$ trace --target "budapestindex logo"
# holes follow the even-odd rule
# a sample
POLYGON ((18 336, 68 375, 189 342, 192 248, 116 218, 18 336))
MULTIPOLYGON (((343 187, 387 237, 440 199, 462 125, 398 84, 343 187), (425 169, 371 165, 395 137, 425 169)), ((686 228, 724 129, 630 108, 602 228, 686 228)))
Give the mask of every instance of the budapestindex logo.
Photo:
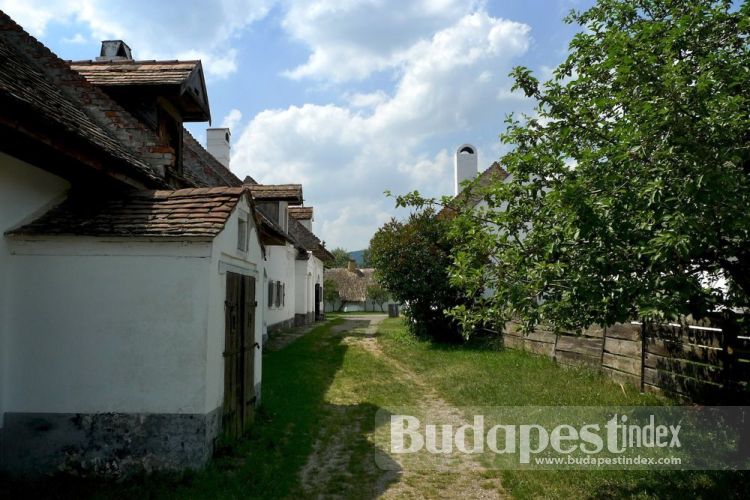
POLYGON ((750 469, 750 457, 744 444, 748 434, 745 414, 749 414, 747 407, 708 407, 686 406, 634 407, 523 407, 462 408, 433 410, 415 407, 377 411, 374 438, 378 447, 383 451, 379 466, 390 470, 479 468, 486 469, 577 469, 597 468, 650 470, 655 469, 711 470, 728 469, 750 469))
POLYGON ((425 451, 435 454, 452 454, 454 449, 462 453, 473 454, 485 453, 486 448, 496 454, 518 454, 520 464, 528 464, 532 455, 540 454, 549 447, 557 453, 570 454, 578 450, 588 455, 597 454, 605 450, 613 454, 623 453, 629 448, 680 448, 679 434, 681 425, 657 424, 653 414, 646 425, 628 425, 628 415, 616 415, 604 425, 587 424, 578 428, 567 424, 562 424, 550 429, 538 424, 509 425, 497 424, 485 430, 484 415, 474 415, 472 424, 459 425, 456 429, 450 424, 422 424, 419 418, 409 415, 391 415, 391 451, 398 454, 425 451))

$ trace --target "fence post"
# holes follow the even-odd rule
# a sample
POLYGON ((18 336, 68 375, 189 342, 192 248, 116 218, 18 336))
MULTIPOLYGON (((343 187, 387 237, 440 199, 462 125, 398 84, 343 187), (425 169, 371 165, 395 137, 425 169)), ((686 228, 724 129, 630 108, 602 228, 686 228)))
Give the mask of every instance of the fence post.
POLYGON ((602 343, 600 357, 600 372, 604 372, 603 367, 604 369, 603 359, 605 351, 606 337, 608 327, 604 325, 602 335, 602 343))
POLYGON ((640 338, 641 344, 641 359, 640 382, 640 392, 644 393, 645 389, 645 357, 647 350, 647 329, 645 320, 641 319, 641 334, 640 338))
POLYGON ((556 351, 559 338, 560 334, 559 330, 555 330, 555 342, 553 347, 552 358, 555 362, 557 362, 556 355, 556 351))

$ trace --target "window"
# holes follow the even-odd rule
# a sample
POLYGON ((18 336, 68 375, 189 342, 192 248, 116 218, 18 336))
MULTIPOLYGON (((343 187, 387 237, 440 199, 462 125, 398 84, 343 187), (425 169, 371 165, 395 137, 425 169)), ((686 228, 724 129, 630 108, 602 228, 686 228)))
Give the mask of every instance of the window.
POLYGON ((269 308, 274 306, 274 302, 275 300, 274 296, 275 286, 275 282, 269 280, 268 285, 268 306, 269 308))
POLYGON ((282 285, 280 281, 276 281, 275 301, 275 305, 278 309, 282 304, 281 299, 282 301, 282 285))
POLYGON ((285 306, 285 284, 282 283, 281 288, 281 305, 284 306, 285 306))
POLYGON ((240 217, 238 220, 238 237, 237 248, 242 251, 247 251, 248 245, 248 236, 247 225, 248 227, 247 219, 240 217))

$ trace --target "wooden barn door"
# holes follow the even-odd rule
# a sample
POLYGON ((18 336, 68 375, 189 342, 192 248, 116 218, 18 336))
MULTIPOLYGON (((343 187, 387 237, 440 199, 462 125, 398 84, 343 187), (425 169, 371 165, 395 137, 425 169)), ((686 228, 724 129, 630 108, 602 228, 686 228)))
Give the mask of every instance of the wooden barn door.
POLYGON ((258 346, 255 342, 255 312, 257 304, 255 300, 255 278, 228 272, 226 276, 225 327, 225 339, 224 362, 225 367, 223 417, 223 429, 228 437, 239 437, 252 422, 255 402, 254 358, 255 350, 258 346))

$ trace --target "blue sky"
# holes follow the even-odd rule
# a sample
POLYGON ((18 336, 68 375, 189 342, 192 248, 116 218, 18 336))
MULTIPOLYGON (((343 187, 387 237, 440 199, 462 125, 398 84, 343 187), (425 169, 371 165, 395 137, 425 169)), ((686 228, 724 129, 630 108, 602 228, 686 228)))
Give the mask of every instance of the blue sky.
MULTIPOLYGON (((561 21, 570 8, 586 8, 593 0, 304 0, 233 0, 172 2, 157 0, 0 0, 0 8, 64 59, 90 59, 97 56, 101 39, 124 39, 139 59, 202 59, 206 75, 214 126, 232 126, 232 170, 241 178, 249 174, 262 183, 303 182, 306 204, 316 207, 314 229, 330 248, 341 246, 350 250, 365 248, 375 230, 397 212, 383 190, 401 193, 416 189, 430 196, 452 194, 453 154, 458 145, 471 142, 479 148, 480 169, 486 168, 504 151, 498 139, 506 113, 529 111, 532 104, 510 91, 508 72, 516 65, 526 65, 543 77, 563 60, 575 28, 561 21)), ((196 138, 205 143, 206 122, 187 126, 196 138)))

